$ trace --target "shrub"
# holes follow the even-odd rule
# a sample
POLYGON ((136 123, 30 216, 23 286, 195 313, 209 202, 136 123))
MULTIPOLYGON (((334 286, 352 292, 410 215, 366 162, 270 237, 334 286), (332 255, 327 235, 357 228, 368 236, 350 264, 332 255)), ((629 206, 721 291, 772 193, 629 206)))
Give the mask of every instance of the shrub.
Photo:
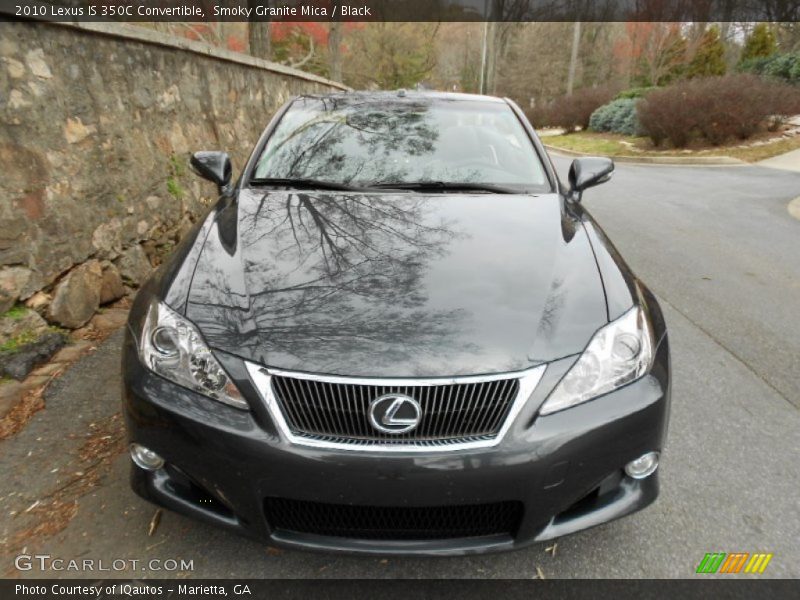
POLYGON ((564 96, 548 104, 529 111, 529 116, 534 124, 540 126, 563 127, 568 133, 579 128, 585 129, 589 128, 589 121, 592 114, 595 110, 613 98, 616 90, 603 86, 604 87, 585 88, 578 90, 569 96, 564 96))
POLYGON ((653 90, 659 89, 653 86, 649 86, 647 87, 636 87, 621 91, 616 95, 614 99, 636 99, 644 97, 648 93, 653 90))
POLYGON ((525 111, 527 117, 531 123, 535 128, 550 127, 550 118, 549 113, 550 109, 550 105, 543 102, 538 102, 534 107, 526 108, 525 111))
POLYGON ((637 104, 637 114, 643 130, 650 138, 655 146, 659 146, 667 139, 676 147, 683 147, 688 144, 690 136, 697 125, 696 112, 689 109, 686 105, 688 94, 686 88, 689 84, 685 82, 652 92, 637 104))
POLYGON ((800 53, 777 55, 767 60, 764 66, 764 74, 773 77, 785 80, 792 83, 800 84, 800 53))
POLYGON ((636 106, 639 100, 631 98, 621 98, 613 101, 600 107, 592 113, 590 120, 589 127, 592 131, 617 133, 625 135, 640 135, 641 128, 637 115, 636 106))
MULTIPOLYGON (((770 112, 768 125, 769 131, 774 131, 778 129, 789 116, 800 114, 800 88, 785 83, 777 80, 769 80, 765 82, 765 94, 768 99, 768 103, 767 107, 770 112)), ((800 62, 798 62, 798 82, 800 82, 800 62)))
POLYGON ((774 125, 775 120, 794 113, 800 109, 800 90, 781 82, 766 80, 751 74, 741 74, 723 77, 712 77, 687 80, 651 93, 638 104, 637 111, 642 128, 656 146, 667 140, 675 147, 684 147, 695 137, 700 137, 712 144, 720 144, 734 137, 745 140, 764 126, 774 125))
POLYGON ((755 58, 742 62, 738 67, 739 71, 754 73, 784 80, 793 84, 800 85, 800 53, 796 52, 795 53, 777 54, 767 58, 755 58))

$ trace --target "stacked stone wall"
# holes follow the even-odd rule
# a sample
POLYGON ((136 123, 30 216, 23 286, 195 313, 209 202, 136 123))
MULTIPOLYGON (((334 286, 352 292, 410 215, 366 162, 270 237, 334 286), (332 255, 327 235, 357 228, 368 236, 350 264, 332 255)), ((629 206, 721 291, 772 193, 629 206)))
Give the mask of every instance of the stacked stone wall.
POLYGON ((103 304, 112 302, 140 284, 215 199, 215 189, 188 172, 189 153, 202 149, 221 149, 231 153, 235 169, 240 168, 274 112, 294 94, 330 92, 345 86, 305 73, 196 42, 172 39, 149 29, 121 24, 60 25, 21 21, 0 23, 0 247, 0 316, 26 303, 54 325, 72 329, 82 327, 103 304))

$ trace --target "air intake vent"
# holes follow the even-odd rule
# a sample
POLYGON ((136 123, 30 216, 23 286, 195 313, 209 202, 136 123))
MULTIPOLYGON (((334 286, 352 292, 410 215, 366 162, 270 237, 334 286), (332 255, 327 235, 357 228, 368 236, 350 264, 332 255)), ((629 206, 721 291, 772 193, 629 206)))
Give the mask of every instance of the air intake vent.
POLYGON ((267 498, 265 502, 266 517, 273 530, 282 530, 333 537, 380 540, 420 540, 464 538, 503 534, 514 536, 522 519, 523 507, 521 502, 510 501, 486 504, 454 506, 420 507, 386 507, 342 505, 274 498, 267 498))

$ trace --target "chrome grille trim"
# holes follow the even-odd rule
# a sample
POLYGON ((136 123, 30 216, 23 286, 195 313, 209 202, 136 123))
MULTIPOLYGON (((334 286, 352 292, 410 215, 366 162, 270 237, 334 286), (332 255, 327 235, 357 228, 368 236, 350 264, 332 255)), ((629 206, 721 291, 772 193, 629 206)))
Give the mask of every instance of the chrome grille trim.
POLYGON ((365 440, 384 443, 399 444, 414 441, 449 441, 472 437, 493 436, 497 434, 518 392, 519 381, 515 378, 478 383, 474 382, 428 386, 405 385, 393 386, 366 384, 346 384, 304 380, 273 374, 271 378, 273 390, 285 419, 295 435, 338 438, 356 443, 365 440), (402 433, 388 433, 379 430, 369 417, 370 408, 378 398, 398 394, 414 398, 425 417, 413 430, 402 433))
POLYGON ((516 419, 520 411, 538 384, 547 366, 542 365, 523 371, 499 374, 443 378, 361 378, 321 375, 268 368, 246 361, 246 367, 252 381, 284 439, 293 444, 317 448, 369 452, 424 452, 451 451, 493 447, 500 443, 516 419), (294 433, 291 429, 273 389, 272 376, 280 376, 303 381, 351 384, 363 386, 437 386, 465 383, 481 383, 504 380, 519 380, 518 392, 497 434, 453 441, 443 440, 411 440, 388 443, 372 440, 354 440, 349 438, 345 441, 333 436, 320 436, 294 433))

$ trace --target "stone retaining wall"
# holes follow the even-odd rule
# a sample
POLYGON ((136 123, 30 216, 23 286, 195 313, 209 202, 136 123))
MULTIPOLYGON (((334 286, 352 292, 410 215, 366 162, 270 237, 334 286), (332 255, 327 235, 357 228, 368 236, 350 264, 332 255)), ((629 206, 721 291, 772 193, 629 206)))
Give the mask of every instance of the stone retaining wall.
POLYGON ((116 299, 140 283, 215 198, 214 187, 189 173, 187 159, 192 150, 223 149, 231 154, 235 170, 241 167, 272 113, 292 95, 334 90, 343 86, 309 74, 186 40, 174 40, 154 31, 121 24, 58 25, 21 21, 0 23, 0 220, 0 316, 18 302, 25 302, 60 327, 78 328, 88 321, 100 305, 116 299))

